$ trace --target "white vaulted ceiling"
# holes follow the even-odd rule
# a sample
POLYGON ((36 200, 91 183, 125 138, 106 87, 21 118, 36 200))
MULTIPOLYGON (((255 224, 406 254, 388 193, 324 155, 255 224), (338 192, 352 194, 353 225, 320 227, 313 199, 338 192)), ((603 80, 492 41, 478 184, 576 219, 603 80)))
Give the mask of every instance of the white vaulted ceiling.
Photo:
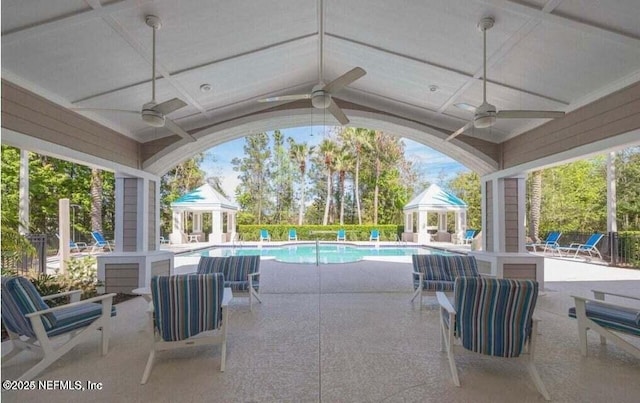
MULTIPOLYGON (((476 26, 481 17, 494 16, 496 25, 487 32, 488 100, 500 109, 541 109, 569 111, 640 80, 640 5, 637 0, 553 0, 547 1, 463 0, 400 1, 378 0, 324 0, 324 82, 329 82, 354 67, 360 66, 368 73, 336 96, 339 100, 394 113, 400 117, 454 131, 473 117, 472 113, 453 106, 461 102, 478 105, 482 102, 482 35, 476 26)), ((146 14, 159 15, 163 24, 157 35, 157 101, 178 97, 189 105, 168 115, 187 130, 275 106, 257 103, 258 98, 309 91, 319 80, 319 0, 156 0, 101 1, 97 0, 3 0, 2 5, 2 77, 64 106, 137 110, 151 98, 151 29, 143 22, 146 14), (204 94, 199 87, 210 83, 212 90, 204 94)), ((138 116, 111 112, 81 112, 86 116, 142 142, 169 135, 169 130, 148 128, 138 116)), ((546 122, 541 119, 502 119, 491 129, 474 130, 467 134, 498 143, 546 122)))

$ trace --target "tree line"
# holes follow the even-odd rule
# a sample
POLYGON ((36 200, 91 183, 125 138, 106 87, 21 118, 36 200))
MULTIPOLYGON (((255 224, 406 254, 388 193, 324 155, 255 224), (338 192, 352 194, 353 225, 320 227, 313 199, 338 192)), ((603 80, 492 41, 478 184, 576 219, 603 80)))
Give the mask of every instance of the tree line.
POLYGON ((405 158, 405 146, 402 140, 385 132, 358 128, 343 128, 332 132, 314 146, 304 141, 300 143, 276 130, 272 136, 264 132, 245 137, 244 156, 232 159, 233 170, 237 172, 240 183, 236 189, 235 195, 241 211, 238 216, 238 224, 275 224, 280 223, 301 224, 360 224, 364 223, 382 224, 402 222, 402 209, 414 191, 418 177, 411 161, 405 158))
MULTIPOLYGON (((411 162, 404 156, 404 145, 401 139, 380 131, 346 128, 332 133, 315 146, 287 138, 279 131, 250 135, 245 138, 244 156, 233 160, 232 164, 240 180, 236 193, 236 199, 241 208, 238 219, 239 224, 401 224, 403 207, 415 192, 423 190, 429 184, 420 178, 411 162)), ((90 241, 90 232, 95 229, 112 236, 115 219, 115 181, 113 173, 29 152, 30 182, 30 232, 52 235, 58 233, 58 198, 69 198, 73 208, 73 225, 77 241, 90 241)), ((527 183, 527 225, 541 238, 550 230, 569 231, 606 231, 606 157, 598 156, 528 174, 527 183)), ((619 231, 640 230, 640 146, 618 152, 616 156, 617 212, 619 231)), ((171 203, 187 192, 207 182, 223 194, 219 177, 208 177, 202 166, 204 161, 212 156, 201 153, 177 165, 163 176, 161 182, 161 222, 163 235, 171 231, 171 203)), ((2 233, 3 241, 11 239, 10 230, 17 230, 19 201, 18 197, 20 150, 2 145, 1 183, 2 233)), ((468 203, 467 227, 481 229, 480 177, 474 172, 462 172, 442 185, 468 203)))

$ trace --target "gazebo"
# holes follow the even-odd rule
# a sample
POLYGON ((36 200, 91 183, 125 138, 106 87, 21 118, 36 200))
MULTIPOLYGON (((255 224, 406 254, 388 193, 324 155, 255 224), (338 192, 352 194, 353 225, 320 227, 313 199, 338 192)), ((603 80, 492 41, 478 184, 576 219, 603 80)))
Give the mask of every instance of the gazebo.
POLYGON ((203 214, 210 213, 212 217, 212 227, 208 239, 209 243, 224 242, 231 238, 235 235, 236 217, 238 206, 231 202, 217 191, 210 184, 205 184, 184 195, 171 204, 173 221, 173 228, 169 238, 172 243, 180 243, 205 241, 205 234, 203 231, 203 214), (192 231, 190 235, 185 232, 186 224, 189 213, 191 213, 192 219, 192 231), (224 214, 226 214, 227 224, 227 231, 223 232, 224 214))
POLYGON ((409 202, 403 209, 405 217, 405 231, 402 239, 419 243, 429 243, 433 240, 442 241, 451 241, 451 236, 447 231, 447 212, 455 212, 455 234, 458 239, 462 239, 466 230, 466 218, 467 204, 462 200, 456 196, 444 190, 436 184, 432 184, 425 190, 409 202), (437 226, 428 226, 429 213, 434 213, 438 214, 438 222, 437 226), (434 232, 433 236, 429 231, 434 232))

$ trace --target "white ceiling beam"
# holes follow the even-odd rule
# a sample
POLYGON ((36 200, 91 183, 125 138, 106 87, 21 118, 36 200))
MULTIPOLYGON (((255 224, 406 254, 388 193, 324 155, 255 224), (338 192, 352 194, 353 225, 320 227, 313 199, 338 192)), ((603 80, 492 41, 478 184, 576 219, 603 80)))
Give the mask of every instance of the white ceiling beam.
MULTIPOLYGON (((532 18, 537 18, 543 21, 578 30, 585 33, 597 36, 616 43, 621 43, 636 48, 640 48, 640 37, 621 31, 611 27, 607 27, 590 22, 569 17, 565 15, 552 14, 553 9, 559 5, 560 1, 553 0, 548 2, 543 9, 541 9, 511 0, 472 0, 479 3, 489 5, 500 8, 506 11, 532 18)), ((603 6, 606 2, 602 2, 603 6)))
MULTIPOLYGON (((535 29, 540 24, 543 15, 551 12, 560 4, 561 0, 550 0, 544 6, 542 10, 533 15, 526 15, 531 18, 523 25, 500 46, 495 52, 488 56, 486 62, 487 68, 494 66, 497 62, 501 60, 519 43, 535 29)), ((473 75, 473 79, 469 80, 464 84, 439 108, 438 112, 442 113, 452 105, 454 104, 456 100, 474 84, 476 80, 482 77, 484 66, 480 66, 473 75)), ((500 4, 494 4, 493 3, 504 3, 504 0, 498 0, 491 3, 494 5, 503 8, 500 4)), ((477 0, 485 3, 487 1, 477 0)), ((561 102, 567 105, 567 102, 561 102)))
MULTIPOLYGON (((474 75, 454 68, 436 63, 413 56, 404 54, 377 46, 331 33, 326 33, 326 36, 330 37, 364 47, 390 55, 409 60, 435 68, 444 71, 457 74, 462 77, 470 79, 465 85, 469 86, 481 77, 482 69, 481 67, 474 75)), ((569 102, 543 94, 538 93, 504 83, 492 80, 487 80, 488 83, 520 92, 546 100, 555 102, 564 105, 569 105, 569 102)), ((500 57, 494 60, 500 60, 500 57)))
MULTIPOLYGON (((95 19, 101 18, 120 11, 139 7, 144 4, 152 2, 154 0, 127 0, 98 7, 91 10, 80 12, 60 18, 47 21, 23 28, 19 28, 15 30, 2 34, 2 46, 6 46, 16 42, 18 42, 36 35, 45 35, 53 31, 75 25, 82 24, 95 19)), ((92 2, 87 2, 93 7, 92 2)))
MULTIPOLYGON (((199 69, 212 66, 220 63, 237 59, 270 50, 312 37, 317 36, 316 32, 307 34, 264 46, 240 53, 228 56, 197 65, 178 70, 170 73, 171 76, 176 76, 180 74, 191 72, 199 69)), ((135 83, 91 95, 72 101, 73 104, 77 104, 96 98, 113 93, 148 83, 152 80, 150 79, 135 83)))

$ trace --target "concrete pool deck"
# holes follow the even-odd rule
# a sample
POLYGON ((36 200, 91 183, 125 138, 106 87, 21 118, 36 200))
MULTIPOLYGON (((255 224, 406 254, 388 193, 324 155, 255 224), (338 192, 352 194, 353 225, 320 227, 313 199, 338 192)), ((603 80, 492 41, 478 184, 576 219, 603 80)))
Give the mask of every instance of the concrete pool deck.
MULTIPOLYGON (((261 265, 262 302, 249 311, 246 298, 235 298, 230 308, 226 372, 219 372, 220 347, 201 347, 160 354, 147 385, 139 384, 149 351, 149 332, 145 303, 141 297, 117 305, 109 354, 103 358, 98 355, 99 336, 77 347, 46 370, 39 380, 88 380, 104 383, 103 391, 96 392, 46 391, 2 392, 3 402, 69 402, 90 400, 94 402, 188 402, 192 401, 237 402, 482 402, 544 401, 530 380, 524 366, 516 360, 494 360, 464 352, 457 359, 462 386, 458 388, 452 384, 446 355, 440 352, 438 314, 433 296, 425 298, 425 310, 409 302, 412 293, 410 264, 366 261, 350 264, 314 266, 263 261, 261 265)), ((580 355, 575 321, 567 317, 567 308, 572 305, 570 294, 588 295, 591 287, 640 295, 640 270, 619 269, 546 258, 546 290, 538 300, 536 313, 542 319, 536 361, 538 370, 555 402, 636 402, 640 391, 640 362, 614 345, 601 346, 595 334, 589 333, 588 358, 580 355)), ((2 379, 13 379, 36 361, 33 355, 24 353, 3 364, 2 379)), ((177 269, 182 272, 195 269, 184 266, 177 269)), ((637 338, 626 338, 639 346, 637 338)))

